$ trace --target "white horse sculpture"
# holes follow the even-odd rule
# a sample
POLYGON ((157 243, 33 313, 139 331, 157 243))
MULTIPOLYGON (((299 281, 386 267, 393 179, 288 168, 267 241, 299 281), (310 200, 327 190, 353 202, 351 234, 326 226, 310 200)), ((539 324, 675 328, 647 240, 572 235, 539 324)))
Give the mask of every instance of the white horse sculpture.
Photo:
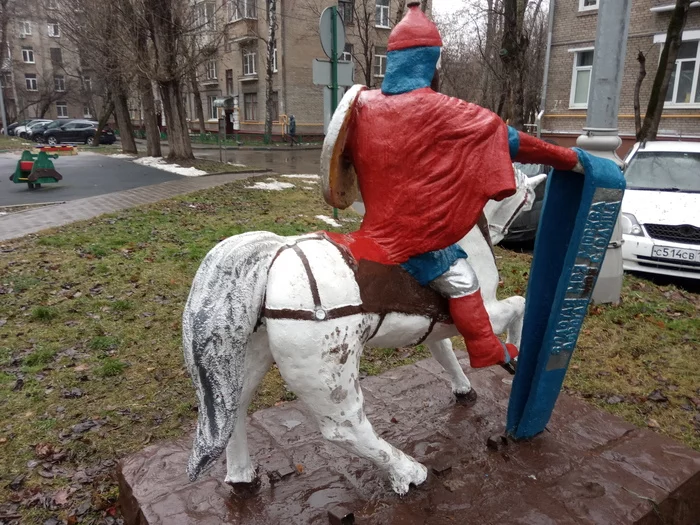
MULTIPOLYGON (((226 450, 227 483, 252 483, 257 475, 247 450, 246 413, 257 386, 274 361, 286 383, 313 413, 324 437, 371 461, 388 474, 393 490, 401 495, 426 480, 427 468, 377 436, 365 415, 359 379, 359 361, 364 347, 404 347, 424 343, 450 376, 454 395, 476 397, 456 358, 449 337, 459 335, 453 324, 419 315, 400 313, 375 314, 365 312, 351 257, 320 233, 286 238, 267 232, 251 232, 224 239, 208 253, 198 270, 183 315, 183 340, 185 361, 195 385, 199 402, 198 425, 187 472, 193 481, 226 450)), ((525 299, 516 295, 501 301, 496 298, 499 276, 491 246, 478 226, 461 241, 480 282, 484 302, 495 333, 505 333, 509 342, 520 346, 525 299)), ((502 226, 490 234, 496 242, 520 212, 530 209, 535 199, 535 188, 547 175, 529 178, 516 170, 517 194, 498 203, 490 203, 486 210, 488 221, 502 226)))

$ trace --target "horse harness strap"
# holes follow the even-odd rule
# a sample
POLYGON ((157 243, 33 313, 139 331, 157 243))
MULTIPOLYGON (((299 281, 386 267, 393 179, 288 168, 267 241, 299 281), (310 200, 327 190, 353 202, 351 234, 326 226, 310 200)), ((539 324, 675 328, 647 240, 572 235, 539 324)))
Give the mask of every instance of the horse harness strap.
POLYGON ((450 322, 449 311, 446 300, 430 288, 421 287, 401 266, 389 266, 369 261, 361 260, 359 266, 346 248, 334 242, 325 235, 320 234, 299 239, 293 243, 282 246, 272 259, 271 267, 279 255, 287 250, 293 250, 301 262, 308 280, 314 306, 313 310, 299 309, 278 309, 268 308, 265 301, 260 317, 268 319, 280 319, 314 321, 325 321, 358 314, 378 314, 378 322, 368 340, 376 337, 388 313, 394 312, 427 317, 431 320, 427 330, 414 344, 422 344, 429 336, 438 322, 450 322), (298 244, 309 240, 329 241, 340 253, 344 261, 354 274, 360 290, 361 304, 325 309, 322 305, 317 281, 312 271, 308 258, 298 244), (400 298, 391 293, 392 289, 401 291, 400 298))
POLYGON ((313 274, 307 256, 297 244, 305 241, 314 240, 327 240, 340 251, 346 264, 354 271, 354 267, 350 262, 349 255, 324 235, 319 235, 301 238, 290 245, 282 246, 275 255, 272 260, 270 267, 281 253, 288 249, 292 249, 299 258, 305 270, 314 303, 314 310, 280 309, 271 309, 264 306, 261 316, 270 319, 283 319, 321 321, 335 319, 364 312, 363 305, 349 305, 326 310, 321 303, 317 280, 313 274))

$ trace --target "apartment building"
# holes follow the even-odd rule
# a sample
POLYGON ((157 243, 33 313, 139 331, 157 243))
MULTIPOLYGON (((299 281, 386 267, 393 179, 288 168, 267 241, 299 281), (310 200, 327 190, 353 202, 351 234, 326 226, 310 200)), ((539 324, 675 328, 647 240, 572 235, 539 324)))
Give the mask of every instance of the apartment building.
MULTIPOLYGON (((573 144, 585 125, 595 44, 599 2, 612 0, 551 0, 550 5, 553 9, 553 23, 543 129, 543 135, 556 139, 563 145, 573 144)), ((619 127, 623 141, 623 153, 634 143, 634 90, 639 71, 638 52, 642 51, 646 56, 647 75, 640 92, 642 116, 646 107, 661 50, 666 37, 670 14, 675 4, 675 0, 633 0, 619 111, 619 127)), ((692 2, 688 17, 679 54, 666 98, 659 136, 666 137, 700 138, 700 2, 692 2)))
POLYGON ((91 118, 96 114, 92 95, 94 78, 89 71, 81 68, 79 56, 67 38, 58 20, 59 0, 24 0, 10 4, 14 10, 10 14, 7 30, 7 49, 5 59, 2 64, 2 85, 7 114, 10 121, 23 118, 91 118))
MULTIPOLYGON (((201 11, 205 21, 224 24, 226 32, 225 42, 217 56, 204 65, 199 75, 199 88, 207 121, 207 131, 218 130, 218 118, 231 116, 231 110, 217 106, 217 100, 236 98, 239 104, 240 128, 242 133, 262 133, 265 117, 266 67, 268 24, 267 8, 265 0, 203 0, 201 11)), ((312 79, 312 62, 314 58, 326 59, 320 44, 318 28, 320 13, 334 2, 324 0, 277 0, 276 40, 273 79, 275 134, 282 134, 284 115, 295 115, 298 135, 317 135, 323 134, 323 87, 314 85, 312 79)), ((346 33, 346 44, 342 59, 353 63, 356 83, 380 85, 386 68, 386 47, 389 33, 403 12, 404 0, 338 0, 337 5, 343 19, 346 33), (371 71, 366 75, 366 57, 369 53, 372 60, 371 71), (366 31, 368 38, 358 37, 366 31)), ((187 95, 187 111, 192 129, 198 128, 191 89, 187 95)), ((234 133, 231 119, 227 118, 227 133, 234 133)))

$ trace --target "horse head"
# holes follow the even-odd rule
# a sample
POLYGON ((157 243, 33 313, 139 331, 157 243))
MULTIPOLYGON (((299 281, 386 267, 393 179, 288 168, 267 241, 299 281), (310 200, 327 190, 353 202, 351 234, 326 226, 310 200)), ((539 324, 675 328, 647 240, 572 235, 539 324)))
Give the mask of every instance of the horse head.
POLYGON ((483 210, 489 224, 489 229, 491 237, 491 242, 495 245, 502 241, 507 234, 509 228, 521 213, 531 210, 536 198, 535 190, 539 184, 546 180, 548 174, 540 174, 529 178, 524 172, 514 166, 515 179, 516 183, 516 192, 511 196, 501 201, 489 201, 483 210))

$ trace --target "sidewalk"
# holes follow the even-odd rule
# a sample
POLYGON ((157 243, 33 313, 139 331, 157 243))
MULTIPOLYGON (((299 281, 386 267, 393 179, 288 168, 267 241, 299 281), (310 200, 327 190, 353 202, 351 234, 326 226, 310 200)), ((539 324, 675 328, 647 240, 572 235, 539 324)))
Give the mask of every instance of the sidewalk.
MULTIPOLYGON (((322 145, 317 143, 303 144, 304 143, 294 146, 264 146, 266 145, 254 146, 247 145, 240 146, 226 145, 222 147, 223 150, 228 151, 286 151, 309 150, 322 150, 322 145)), ((219 150, 219 145, 215 143, 209 143, 205 144, 192 142, 191 146, 193 150, 219 150)), ((146 142, 146 139, 135 138, 136 144, 145 146, 146 142)), ((169 147, 168 140, 161 140, 161 147, 169 147)))
POLYGON ((89 219, 103 214, 141 205, 155 202, 176 196, 214 187, 245 178, 270 174, 245 172, 188 178, 112 193, 70 201, 60 204, 43 207, 33 210, 0 216, 0 242, 20 237, 46 229, 62 226, 77 221, 89 219))

